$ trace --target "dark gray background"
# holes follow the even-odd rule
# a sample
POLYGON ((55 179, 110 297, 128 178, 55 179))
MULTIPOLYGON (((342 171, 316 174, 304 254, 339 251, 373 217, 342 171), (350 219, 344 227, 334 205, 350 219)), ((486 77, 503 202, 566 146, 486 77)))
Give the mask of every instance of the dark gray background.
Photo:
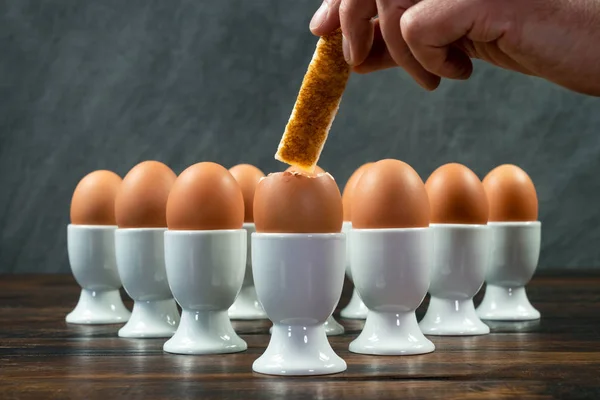
MULTIPOLYGON (((241 162, 254 163, 267 172, 284 168, 272 158, 290 113, 317 39, 308 32, 308 22, 319 1, 104 0, 0 0, 0 272, 67 272, 66 239, 70 197, 79 178, 93 170, 107 167, 123 175, 136 163, 150 158, 168 163, 177 173, 194 162, 213 160, 228 167, 241 162)), ((399 69, 363 76, 353 74, 320 163, 343 185, 354 169, 364 162, 393 156, 409 163, 425 178, 438 166, 449 161, 463 162, 482 177, 495 165, 510 162, 522 166, 537 184, 543 227, 542 268, 600 268, 600 99, 574 94, 546 82, 477 64, 473 78, 466 82, 445 82, 434 94, 423 91, 399 69)))

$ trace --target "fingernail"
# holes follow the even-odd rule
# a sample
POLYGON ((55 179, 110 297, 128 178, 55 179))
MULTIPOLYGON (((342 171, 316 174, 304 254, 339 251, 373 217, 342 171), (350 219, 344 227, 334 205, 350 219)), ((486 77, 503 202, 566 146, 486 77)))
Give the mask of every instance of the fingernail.
POLYGON ((342 44, 343 54, 346 61, 349 65, 352 65, 352 58, 349 43, 346 38, 342 34, 342 44))
POLYGON ((309 26, 311 30, 319 28, 322 25, 326 18, 328 13, 328 5, 326 1, 324 1, 317 11, 315 13, 313 17, 310 22, 309 26))

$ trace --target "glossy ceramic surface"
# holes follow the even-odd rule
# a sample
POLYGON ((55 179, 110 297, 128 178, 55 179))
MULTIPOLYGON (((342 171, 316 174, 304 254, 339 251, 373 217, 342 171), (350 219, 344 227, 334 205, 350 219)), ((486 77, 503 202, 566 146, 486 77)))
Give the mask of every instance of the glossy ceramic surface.
MULTIPOLYGON (((344 327, 336 321, 332 314, 331 316, 327 318, 326 322, 324 324, 325 331, 327 336, 332 336, 343 335, 345 331, 344 327)), ((269 330, 269 333, 273 334, 272 333, 273 329, 273 325, 269 330)))
POLYGON ((333 312, 341 296, 345 269, 345 234, 269 234, 253 233, 252 241, 253 273, 258 296, 269 318, 274 324, 269 345, 264 353, 253 363, 253 370, 259 373, 275 375, 322 375, 340 372, 346 370, 346 364, 332 349, 327 339, 324 324, 333 312))
POLYGON ((166 352, 182 354, 205 354, 232 353, 246 350, 247 345, 234 331, 227 312, 238 294, 243 283, 246 261, 246 230, 234 230, 192 231, 165 231, 165 257, 168 280, 173 296, 182 308, 181 322, 174 336, 166 342, 163 348, 166 352))
POLYGON ((357 339, 350 343, 349 350, 355 353, 378 355, 407 355, 428 353, 434 351, 435 345, 425 337, 419 328, 415 313, 427 293, 429 285, 432 256, 432 236, 429 228, 415 228, 411 229, 394 229, 352 230, 350 240, 354 243, 351 252, 352 274, 357 289, 369 310, 364 327, 357 339))
POLYGON ((244 223, 243 227, 247 233, 247 249, 246 268, 242 288, 234 303, 230 308, 228 312, 230 319, 243 320, 266 319, 267 317, 265 312, 257 297, 252 272, 251 243, 251 234, 256 231, 254 223, 244 223))
POLYGON ((490 233, 487 225, 431 224, 431 228, 433 235, 433 258, 431 280, 429 291, 431 295, 430 303, 426 313, 420 324, 422 332, 429 335, 448 335, 453 336, 479 335, 489 333, 489 327, 482 322, 476 314, 473 302, 473 298, 482 286, 484 281, 489 259, 490 233))
MULTIPOLYGON (((349 302, 340 312, 341 317, 348 319, 366 319, 368 311, 368 309, 364 304, 357 291, 353 288, 353 292, 349 302)), ((343 225, 342 232, 346 234, 346 275, 352 283, 351 259, 350 255, 351 247, 351 237, 350 233, 352 229, 352 223, 344 220, 343 225)))
POLYGON ((476 310, 481 319, 496 320, 517 321, 534 320, 540 318, 540 313, 530 303, 527 297, 525 287, 533 276, 537 267, 540 253, 541 241, 541 222, 536 221, 532 222, 496 222, 488 224, 491 236, 491 242, 490 261, 486 276, 487 285, 483 301, 476 310))
POLYGON ((114 235, 117 226, 106 226, 76 225, 70 224, 67 228, 67 238, 68 256, 72 272, 76 280, 82 289, 78 303, 73 311, 66 316, 66 322, 76 324, 110 324, 126 322, 131 314, 124 306, 119 291, 121 284, 117 268, 115 254, 114 235))
POLYGON ((134 301, 134 305, 131 316, 127 324, 118 331, 119 337, 140 338, 170 337, 175 333, 180 317, 169 287, 166 272, 164 253, 164 233, 167 228, 141 228, 139 229, 117 229, 115 233, 115 243, 116 257, 119 274, 125 290, 134 301))

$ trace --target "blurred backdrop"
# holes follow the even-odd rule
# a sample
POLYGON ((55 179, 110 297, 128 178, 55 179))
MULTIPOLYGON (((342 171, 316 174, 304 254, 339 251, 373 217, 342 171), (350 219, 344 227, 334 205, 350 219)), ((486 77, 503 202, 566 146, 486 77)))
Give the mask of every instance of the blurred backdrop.
MULTIPOLYGON (((2 0, 0 10, 0 273, 67 272, 66 235, 71 194, 79 179, 94 169, 112 169, 123 176, 137 162, 152 159, 167 163, 178 173, 196 161, 215 161, 229 167, 242 162, 255 164, 266 172, 285 169, 273 157, 317 40, 308 32, 308 23, 319 0, 284 1, 280 0, 226 1, 190 0, 98 0, 92 1, 48 0, 2 0)), ((543 230, 542 268, 600 268, 600 99, 574 94, 544 81, 477 64, 473 78, 466 82, 445 82, 434 94, 423 91, 401 70, 391 70, 366 76, 352 75, 320 163, 343 186, 354 169, 364 162, 393 157, 410 163, 425 179, 439 165, 453 161, 466 164, 482 177, 500 163, 515 163, 527 171, 537 186, 543 230)))

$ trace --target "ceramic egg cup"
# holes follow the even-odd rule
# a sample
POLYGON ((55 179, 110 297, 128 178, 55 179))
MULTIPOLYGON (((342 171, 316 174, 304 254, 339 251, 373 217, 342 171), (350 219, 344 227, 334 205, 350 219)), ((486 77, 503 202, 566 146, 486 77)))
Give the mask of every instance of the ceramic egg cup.
POLYGON ((169 230, 165 232, 165 258, 167 275, 172 294, 183 310, 177 331, 163 346, 165 352, 181 354, 216 354, 240 352, 247 349, 247 345, 234 330, 228 315, 228 311, 240 291, 244 277, 246 262, 246 248, 247 234, 244 229, 234 230, 189 231, 173 231, 169 230))
POLYGON ((346 364, 333 350, 328 341, 324 325, 336 307, 342 292, 345 264, 345 237, 344 233, 332 234, 288 234, 254 233, 252 239, 253 274, 258 296, 270 320, 274 323, 271 338, 267 349, 253 364, 253 370, 258 373, 273 375, 321 375, 337 373, 346 370, 346 364))
POLYGON ((230 308, 228 312, 230 319, 243 320, 268 319, 265 312, 257 297, 252 273, 251 242, 251 234, 256 231, 254 223, 244 223, 243 227, 247 233, 247 250, 246 267, 243 284, 240 292, 234 303, 230 308))
POLYGON ((525 286, 531 279, 538 265, 541 243, 541 224, 538 220, 531 222, 498 222, 488 223, 491 236, 491 253, 489 265, 486 277, 486 289, 483 300, 476 310, 480 318, 488 320, 511 321, 520 321, 535 320, 540 318, 540 313, 530 303, 526 293, 525 286))
POLYGON ((73 275, 82 289, 79 300, 74 310, 66 316, 66 322, 74 324, 114 324, 127 322, 131 314, 123 304, 119 290, 122 286, 118 272, 115 256, 115 239, 114 234, 117 226, 77 225, 70 224, 67 228, 67 238, 68 256, 73 275))
POLYGON ((432 273, 429 291, 431 296, 429 306, 425 315, 420 324, 421 330, 427 335, 463 336, 488 334, 490 330, 488 326, 482 322, 475 311, 473 298, 483 285, 489 258, 489 228, 485 225, 451 224, 430 224, 433 236, 433 252, 432 273))
POLYGON ((119 274, 125 290, 134 301, 134 305, 130 319, 118 332, 119 337, 134 338, 148 338, 171 337, 175 332, 180 319, 179 313, 168 284, 164 256, 164 234, 166 228, 133 228, 129 229, 117 229, 115 233, 115 241, 116 257, 119 274))
MULTIPOLYGON (((354 288, 349 302, 344 309, 342 309, 340 313, 341 317, 348 319, 366 319, 368 311, 357 290, 354 288)), ((351 263, 351 258, 350 254, 351 250, 351 242, 350 233, 352 229, 352 223, 344 220, 342 230, 346 235, 346 275, 351 282, 353 282, 352 278, 351 263)))
POLYGON ((435 345, 423 335, 417 322, 415 311, 425 298, 429 286, 432 242, 430 228, 404 228, 402 229, 355 229, 350 233, 353 244, 351 251, 351 262, 352 274, 357 289, 369 310, 363 330, 357 338, 350 343, 349 350, 355 353, 375 355, 409 355, 429 353, 435 350, 435 345))

